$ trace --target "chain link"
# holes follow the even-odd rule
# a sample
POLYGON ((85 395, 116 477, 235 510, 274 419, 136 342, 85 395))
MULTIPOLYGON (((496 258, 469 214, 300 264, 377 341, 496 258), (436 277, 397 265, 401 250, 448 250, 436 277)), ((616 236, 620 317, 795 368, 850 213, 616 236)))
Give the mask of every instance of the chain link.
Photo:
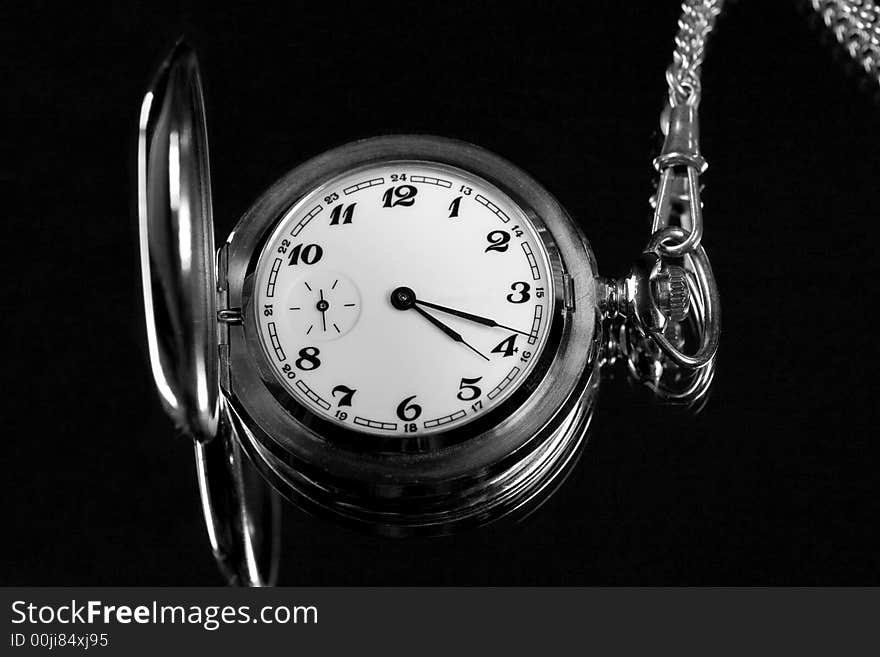
POLYGON ((705 52, 706 42, 722 9, 723 0, 686 0, 682 5, 682 13, 678 23, 679 30, 675 38, 675 48, 672 62, 666 72, 666 78, 669 85, 670 106, 685 104, 696 106, 699 102, 701 90, 700 83, 700 74, 705 52))
POLYGON ((812 8, 818 13, 825 24, 831 31, 836 39, 848 53, 876 83, 880 86, 880 6, 871 0, 811 0, 812 8))

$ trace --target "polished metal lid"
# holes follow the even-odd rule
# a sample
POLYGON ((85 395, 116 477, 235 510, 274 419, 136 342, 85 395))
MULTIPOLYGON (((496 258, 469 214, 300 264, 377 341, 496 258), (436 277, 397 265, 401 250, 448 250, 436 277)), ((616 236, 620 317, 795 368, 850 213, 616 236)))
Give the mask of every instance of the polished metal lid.
POLYGON ((211 440, 218 430, 218 371, 215 256, 208 151, 202 88, 195 53, 181 41, 159 69, 150 91, 145 95, 140 112, 138 156, 138 193, 141 264, 149 352, 154 378, 165 408, 179 429, 202 441, 211 440))

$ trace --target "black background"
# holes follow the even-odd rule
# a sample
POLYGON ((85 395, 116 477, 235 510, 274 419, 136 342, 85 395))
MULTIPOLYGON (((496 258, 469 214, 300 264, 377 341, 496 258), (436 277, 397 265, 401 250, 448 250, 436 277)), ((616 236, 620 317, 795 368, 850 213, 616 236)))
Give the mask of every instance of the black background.
MULTIPOLYGON (((389 132, 427 132, 473 141, 513 161, 544 183, 583 225, 605 275, 621 275, 648 238, 657 124, 679 7, 671 1, 634 3, 285 3, 238 2, 234 9, 210 10, 186 2, 98 5, 27 3, 0 11, 1 99, 0 184, 3 218, 3 508, 0 584, 219 584, 198 507, 190 443, 175 437, 157 402, 145 357, 134 212, 137 111, 154 69, 181 33, 199 51, 206 88, 218 241, 264 189, 301 160, 354 138, 389 132)), ((727 8, 710 48, 704 74, 702 149, 710 163, 705 190, 706 244, 724 298, 723 335, 714 393, 703 413, 695 417, 660 406, 621 379, 605 382, 587 450, 571 478, 540 512, 525 523, 432 540, 387 541, 287 511, 283 584, 878 584, 877 382, 877 253, 878 108, 793 2, 740 2, 727 8)))

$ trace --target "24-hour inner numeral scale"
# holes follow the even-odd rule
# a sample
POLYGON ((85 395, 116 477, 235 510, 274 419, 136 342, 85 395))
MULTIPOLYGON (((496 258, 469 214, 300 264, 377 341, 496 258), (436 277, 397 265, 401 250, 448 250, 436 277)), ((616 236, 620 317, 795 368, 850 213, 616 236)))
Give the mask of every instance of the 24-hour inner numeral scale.
POLYGON ((552 315, 553 283, 543 249, 530 221, 508 196, 483 179, 453 167, 423 162, 392 162, 344 174, 298 201, 283 214, 261 257, 258 308, 261 339, 279 381, 304 404, 327 420, 374 433, 429 433, 454 426, 501 403, 528 376, 547 337, 545 318, 552 315), (394 297, 411 291, 411 301, 394 297))

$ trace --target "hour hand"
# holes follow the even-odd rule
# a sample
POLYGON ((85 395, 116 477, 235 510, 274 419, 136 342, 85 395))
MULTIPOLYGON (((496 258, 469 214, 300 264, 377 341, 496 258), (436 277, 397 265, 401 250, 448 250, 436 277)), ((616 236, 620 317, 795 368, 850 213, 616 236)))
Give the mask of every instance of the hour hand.
POLYGON ((494 320, 463 311, 451 308, 419 299, 416 299, 413 303, 424 306, 449 314, 490 327, 497 327, 512 331, 529 337, 533 337, 532 333, 525 332, 499 323, 494 320))

